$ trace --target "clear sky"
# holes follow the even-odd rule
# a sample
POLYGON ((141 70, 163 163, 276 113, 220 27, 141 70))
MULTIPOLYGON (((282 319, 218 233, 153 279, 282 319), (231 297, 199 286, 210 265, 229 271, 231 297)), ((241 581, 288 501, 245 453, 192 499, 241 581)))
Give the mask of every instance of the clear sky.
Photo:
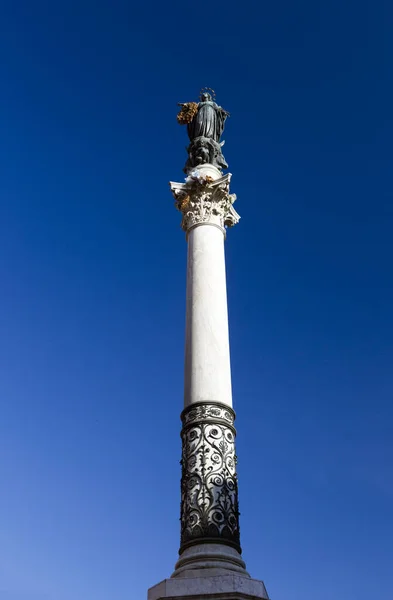
POLYGON ((216 88, 218 102, 231 113, 225 132, 225 153, 242 222, 229 232, 226 245, 234 398, 237 413, 242 553, 253 577, 263 579, 273 600, 331 600, 335 595, 349 600, 391 600, 393 551, 393 292, 392 271, 393 7, 387 1, 297 0, 223 2, 41 1, 12 1, 0 5, 0 403, 0 600, 138 600, 146 597, 147 588, 170 575, 176 560, 179 540, 180 420, 182 397, 186 245, 167 182, 182 179, 187 132, 176 123, 177 102, 195 100, 202 85, 216 88))

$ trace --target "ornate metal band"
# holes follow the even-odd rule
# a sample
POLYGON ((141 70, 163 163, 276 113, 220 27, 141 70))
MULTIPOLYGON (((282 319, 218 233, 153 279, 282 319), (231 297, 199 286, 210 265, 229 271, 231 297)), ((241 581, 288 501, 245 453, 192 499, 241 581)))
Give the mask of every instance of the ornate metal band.
POLYGON ((181 434, 182 444, 181 515, 181 542, 180 553, 192 544, 211 542, 229 545, 241 552, 239 529, 238 491, 236 470, 235 439, 236 432, 234 427, 235 413, 229 406, 213 402, 200 402, 186 408, 181 415, 183 426, 181 434))

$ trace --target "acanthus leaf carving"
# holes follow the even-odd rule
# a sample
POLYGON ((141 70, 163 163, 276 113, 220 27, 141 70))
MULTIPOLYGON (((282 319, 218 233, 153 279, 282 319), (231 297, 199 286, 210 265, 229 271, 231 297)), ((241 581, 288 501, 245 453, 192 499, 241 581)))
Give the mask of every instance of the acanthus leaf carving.
POLYGON ((229 174, 214 180, 207 176, 200 175, 196 169, 187 179, 185 183, 180 183, 170 182, 171 191, 175 199, 175 206, 183 215, 181 226, 187 232, 191 228, 199 224, 208 223, 215 224, 222 228, 234 226, 239 221, 240 217, 233 207, 237 195, 229 193, 229 186, 231 175, 229 174))

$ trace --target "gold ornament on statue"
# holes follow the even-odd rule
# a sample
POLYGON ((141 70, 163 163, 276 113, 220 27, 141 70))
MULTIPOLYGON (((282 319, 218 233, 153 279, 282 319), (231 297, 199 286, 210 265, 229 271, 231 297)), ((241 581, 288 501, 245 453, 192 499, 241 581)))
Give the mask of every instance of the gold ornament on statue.
POLYGON ((182 107, 181 108, 177 116, 177 120, 180 125, 186 125, 190 123, 194 118, 198 111, 198 104, 194 102, 189 102, 187 103, 181 103, 177 104, 182 107))

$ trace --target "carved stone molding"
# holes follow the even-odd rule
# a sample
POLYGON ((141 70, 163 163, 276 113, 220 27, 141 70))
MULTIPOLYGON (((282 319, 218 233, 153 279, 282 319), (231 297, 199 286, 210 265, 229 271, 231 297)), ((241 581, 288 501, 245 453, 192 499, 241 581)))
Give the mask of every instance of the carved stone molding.
POLYGON ((182 412, 182 447, 181 514, 181 542, 180 553, 192 544, 211 542, 226 544, 241 552, 239 529, 238 492, 236 469, 234 412, 230 407, 216 403, 205 402, 192 405, 182 412))
POLYGON ((194 170, 187 178, 185 183, 170 182, 171 191, 175 199, 175 206, 182 213, 183 217, 181 225, 183 230, 187 232, 190 228, 200 224, 208 223, 216 225, 222 228, 230 227, 238 223, 240 217, 233 207, 237 195, 229 193, 230 174, 214 179, 202 171, 204 170, 194 170))

